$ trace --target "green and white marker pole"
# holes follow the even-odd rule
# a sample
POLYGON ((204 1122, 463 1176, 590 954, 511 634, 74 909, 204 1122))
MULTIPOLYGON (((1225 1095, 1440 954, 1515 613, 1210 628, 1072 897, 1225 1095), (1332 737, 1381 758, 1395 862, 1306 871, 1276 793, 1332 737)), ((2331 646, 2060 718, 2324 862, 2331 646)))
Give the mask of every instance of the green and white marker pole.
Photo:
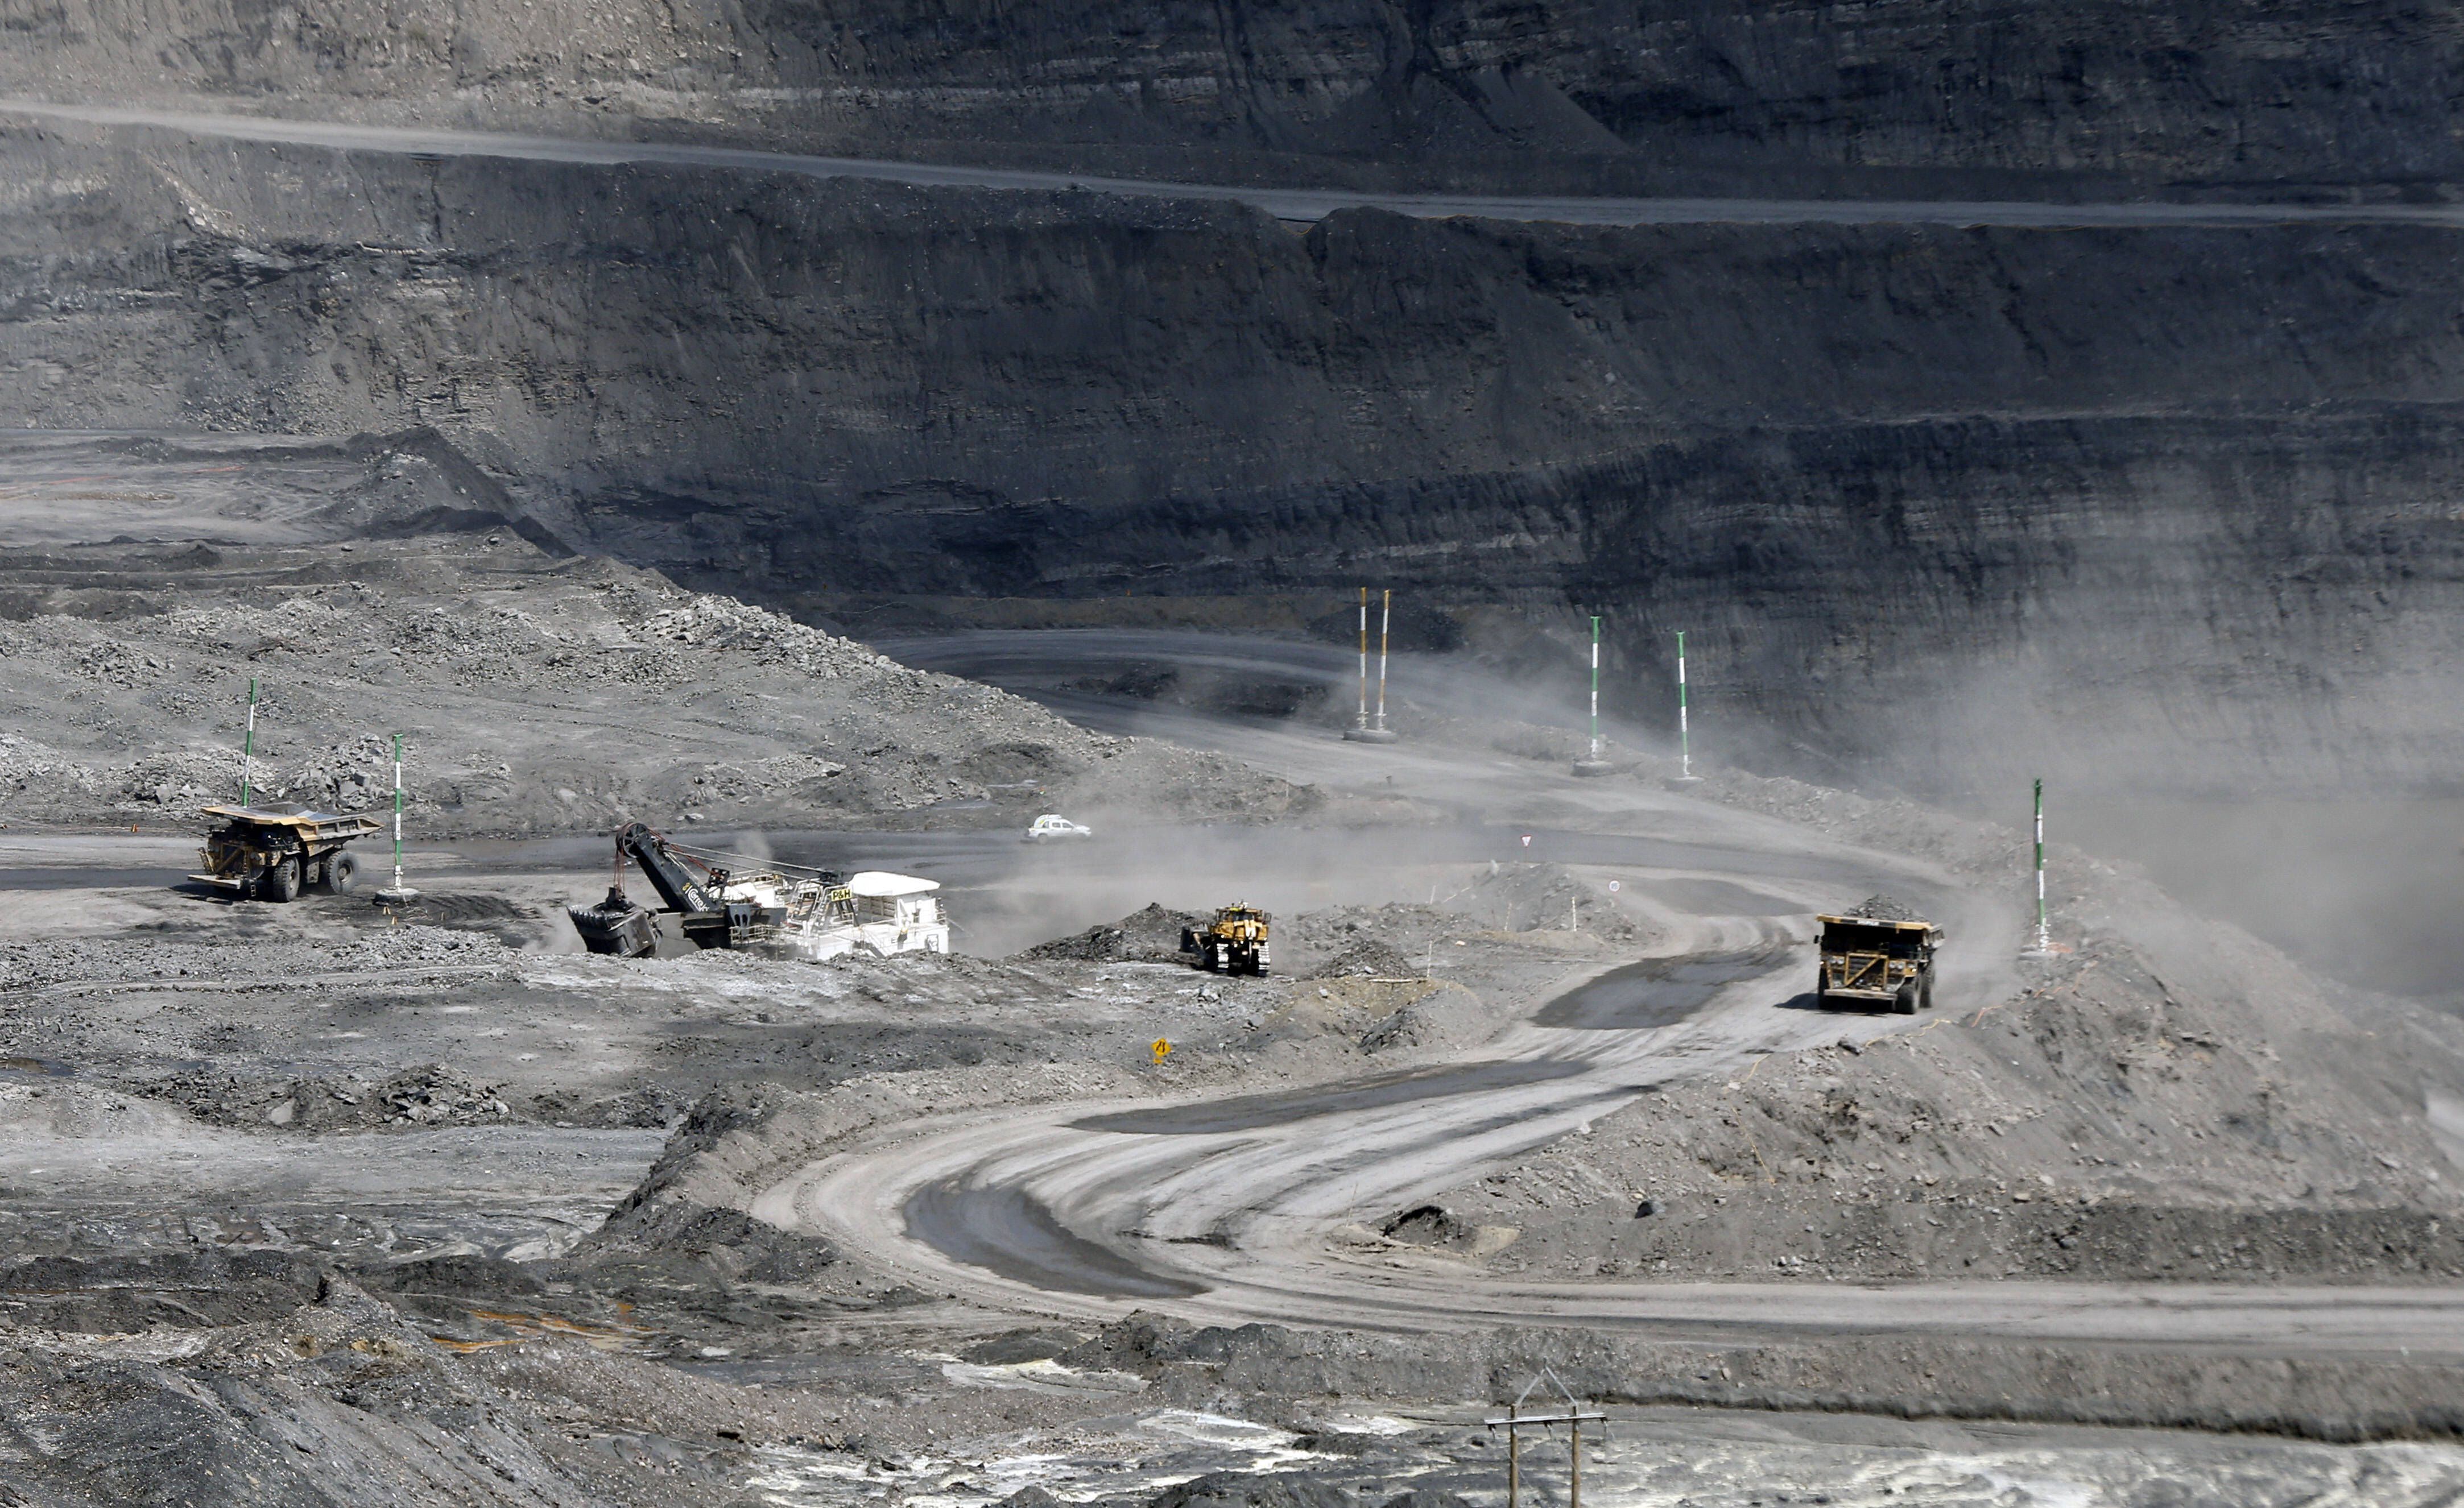
POLYGON ((1684 631, 1679 630, 1677 634, 1677 667, 1681 740, 1681 778, 1690 778, 1690 732, 1684 642, 1684 631))
POLYGON ((1601 618, 1594 614, 1591 618, 1592 637, 1590 663, 1590 758, 1596 762, 1600 757, 1600 744, 1598 711, 1599 654, 1601 618))
POLYGON ((379 905, 399 905, 414 899, 417 892, 405 885, 403 860, 403 817, 405 805, 403 772, 402 736, 398 733, 393 736, 393 880, 391 885, 377 892, 375 899, 379 905))
POLYGON ((1587 757, 1574 763, 1573 772, 1578 776, 1596 776, 1607 773, 1609 765, 1602 757, 1602 746, 1599 730, 1598 704, 1601 616, 1591 615, 1592 624, 1589 752, 1587 757))
POLYGON ((244 736, 243 754, 241 807, 246 810, 251 804, 253 790, 253 730, 258 709, 258 679, 253 677, 250 682, 249 697, 244 736))
POLYGON ((2034 782, 2034 856, 2036 906, 2036 929, 2033 946, 2028 951, 2035 955, 2050 955, 2052 951, 2049 930, 2049 916, 2046 897, 2043 782, 2040 776, 2034 782))
POLYGON ((1690 731, 1684 630, 1677 632, 1677 681, 1681 743, 1681 774, 1670 784, 1683 787, 1698 783, 1700 778, 1692 776, 1690 762, 1690 731))

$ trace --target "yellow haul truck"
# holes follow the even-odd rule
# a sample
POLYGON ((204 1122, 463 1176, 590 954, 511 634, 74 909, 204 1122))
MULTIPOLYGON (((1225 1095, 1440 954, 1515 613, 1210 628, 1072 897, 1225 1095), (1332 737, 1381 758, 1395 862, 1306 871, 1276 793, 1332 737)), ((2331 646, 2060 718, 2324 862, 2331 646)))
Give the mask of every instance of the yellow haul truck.
POLYGON ((1212 922, 1202 928, 1183 929, 1180 951, 1197 955, 1193 962, 1201 969, 1238 973, 1263 974, 1267 971, 1270 919, 1266 911, 1238 904, 1221 908, 1212 922))
POLYGON ((225 825, 209 835, 201 853, 205 872, 189 875, 189 880, 216 886, 245 898, 289 903, 309 885, 344 895, 354 888, 358 865, 345 844, 382 830, 379 821, 367 816, 318 813, 288 803, 264 807, 206 807, 204 815, 223 820, 225 825))
POLYGON ((1945 935, 1940 928, 1921 919, 1853 914, 1817 916, 1822 929, 1816 990, 1817 1004, 1825 1009, 1849 1004, 1886 1006, 1898 1014, 1910 1015, 1931 1006, 1935 953, 1945 935))

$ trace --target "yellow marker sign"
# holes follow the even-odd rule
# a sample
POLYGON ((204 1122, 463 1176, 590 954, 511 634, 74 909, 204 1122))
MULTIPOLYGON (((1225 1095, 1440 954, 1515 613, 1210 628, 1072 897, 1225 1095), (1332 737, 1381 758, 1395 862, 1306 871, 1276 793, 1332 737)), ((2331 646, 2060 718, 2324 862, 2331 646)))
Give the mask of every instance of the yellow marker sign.
POLYGON ((1158 1038, 1151 1045, 1155 1064, 1159 1066, 1174 1050, 1173 1045, 1167 1038, 1158 1038))

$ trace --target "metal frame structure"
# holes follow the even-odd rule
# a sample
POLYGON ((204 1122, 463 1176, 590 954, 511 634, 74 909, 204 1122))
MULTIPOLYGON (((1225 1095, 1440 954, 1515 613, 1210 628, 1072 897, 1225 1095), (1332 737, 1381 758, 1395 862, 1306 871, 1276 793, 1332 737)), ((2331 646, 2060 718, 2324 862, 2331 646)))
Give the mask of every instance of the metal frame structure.
POLYGON ((1581 1474, 1580 1460, 1581 1424, 1587 1421, 1599 1421, 1605 1439, 1607 1415, 1599 1410, 1586 1410, 1551 1368, 1545 1368, 1527 1385, 1502 1416, 1483 1421, 1488 1429, 1505 1428, 1508 1437, 1507 1508, 1519 1508, 1520 1485, 1519 1431, 1536 1425, 1546 1430, 1562 1423, 1570 1429, 1570 1488, 1569 1508, 1580 1508, 1581 1474), (1544 1382, 1552 1386, 1565 1406, 1557 1412, 1526 1414, 1520 1410, 1544 1382))

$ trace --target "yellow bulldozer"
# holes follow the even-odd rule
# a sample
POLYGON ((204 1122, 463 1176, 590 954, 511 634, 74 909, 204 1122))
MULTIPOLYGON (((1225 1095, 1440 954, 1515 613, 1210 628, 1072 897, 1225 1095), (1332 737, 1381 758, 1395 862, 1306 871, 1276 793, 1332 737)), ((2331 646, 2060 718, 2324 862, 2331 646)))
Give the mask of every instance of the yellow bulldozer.
POLYGON ((1270 917, 1268 913, 1242 903, 1220 908, 1213 920, 1203 927, 1183 929, 1179 951, 1195 955, 1193 962, 1199 969, 1257 975, 1266 973, 1269 960, 1270 917))

